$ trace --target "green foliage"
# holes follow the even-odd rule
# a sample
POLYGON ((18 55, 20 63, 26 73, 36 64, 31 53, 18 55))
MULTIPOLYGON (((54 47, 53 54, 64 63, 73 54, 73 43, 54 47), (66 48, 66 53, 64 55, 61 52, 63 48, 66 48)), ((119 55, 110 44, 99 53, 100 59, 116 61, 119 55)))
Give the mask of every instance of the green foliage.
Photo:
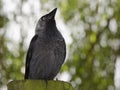
MULTIPOLYGON (((67 4, 63 3, 61 5, 62 14, 66 23, 68 24, 71 29, 73 40, 72 44, 71 44, 69 49, 71 57, 70 56, 68 60, 64 67, 69 68, 66 70, 70 71, 73 66, 75 69, 75 74, 71 73, 72 79, 71 77, 71 82, 73 82, 73 86, 75 83, 75 89, 78 90, 108 90, 109 86, 112 89, 114 89, 114 69, 115 61, 118 55, 120 55, 119 50, 120 52, 120 48, 119 45, 117 49, 116 50, 114 46, 111 46, 116 43, 112 42, 114 43, 110 42, 113 41, 117 39, 120 40, 120 33, 119 20, 120 18, 118 12, 119 14, 120 6, 119 8, 118 3, 120 4, 119 0, 117 1, 113 1, 111 0, 107 1, 107 4, 103 4, 106 2, 102 0, 91 2, 84 0, 79 1, 79 0, 72 1, 67 0, 67 4), (116 28, 117 28, 115 32, 111 26, 110 28, 113 19, 117 25, 118 26, 112 26, 116 28), (84 29, 84 32, 80 30, 81 23, 84 29), (76 26, 78 30, 74 30, 73 25, 74 27, 76 26), (79 36, 83 34, 79 34, 82 33, 84 34, 84 36, 79 36), (77 82, 76 79, 80 79, 77 82), (71 3, 73 3, 74 4, 72 6, 71 3), (94 7, 91 6, 94 5, 94 7), (70 13, 73 12, 75 13, 70 13)), ((62 68, 63 72, 67 69, 62 68)))
POLYGON ((8 20, 9 19, 4 16, 0 16, 0 28, 4 26, 8 21, 8 20))

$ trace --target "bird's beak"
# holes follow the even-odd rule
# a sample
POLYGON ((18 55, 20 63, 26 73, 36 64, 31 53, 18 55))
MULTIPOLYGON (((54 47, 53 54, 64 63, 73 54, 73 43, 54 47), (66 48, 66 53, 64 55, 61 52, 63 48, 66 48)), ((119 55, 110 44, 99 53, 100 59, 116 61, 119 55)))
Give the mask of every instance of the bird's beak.
POLYGON ((49 13, 47 14, 47 18, 50 19, 54 19, 57 9, 56 7, 55 9, 54 9, 49 13))

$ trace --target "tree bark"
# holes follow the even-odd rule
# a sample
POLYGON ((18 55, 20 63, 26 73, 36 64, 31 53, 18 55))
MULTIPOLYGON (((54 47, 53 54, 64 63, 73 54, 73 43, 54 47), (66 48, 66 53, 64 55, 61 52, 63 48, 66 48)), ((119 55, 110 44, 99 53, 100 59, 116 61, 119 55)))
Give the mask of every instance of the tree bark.
POLYGON ((62 81, 46 80, 48 81, 44 80, 16 80, 18 81, 13 81, 9 82, 7 86, 8 88, 8 90, 73 90, 73 88, 70 83, 62 81))

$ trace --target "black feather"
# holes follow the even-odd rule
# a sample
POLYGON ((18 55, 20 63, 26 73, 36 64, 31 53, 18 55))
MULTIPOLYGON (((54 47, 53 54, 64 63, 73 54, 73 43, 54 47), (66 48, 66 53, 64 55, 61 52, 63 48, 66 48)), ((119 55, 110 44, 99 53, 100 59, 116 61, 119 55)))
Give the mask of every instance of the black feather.
POLYGON ((25 79, 43 79, 47 80, 54 79, 55 75, 56 76, 60 69, 65 59, 66 53, 66 47, 64 39, 61 34, 58 30, 56 26, 56 23, 54 17, 57 9, 55 9, 48 14, 41 17, 38 22, 36 27, 36 31, 35 35, 31 41, 28 51, 26 59, 26 64, 25 79))

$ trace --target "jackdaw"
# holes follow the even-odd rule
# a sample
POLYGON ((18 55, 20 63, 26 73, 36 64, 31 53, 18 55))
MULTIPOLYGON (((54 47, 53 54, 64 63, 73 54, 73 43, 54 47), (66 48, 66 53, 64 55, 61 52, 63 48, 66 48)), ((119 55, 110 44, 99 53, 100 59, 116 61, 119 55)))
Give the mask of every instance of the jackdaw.
POLYGON ((60 69, 65 59, 66 53, 66 45, 63 37, 56 27, 55 16, 57 9, 56 7, 54 10, 53 10, 49 13, 41 17, 38 22, 36 26, 35 33, 35 34, 30 43, 30 45, 27 54, 26 58, 26 62, 25 79, 35 79, 52 80, 56 76, 60 69))

